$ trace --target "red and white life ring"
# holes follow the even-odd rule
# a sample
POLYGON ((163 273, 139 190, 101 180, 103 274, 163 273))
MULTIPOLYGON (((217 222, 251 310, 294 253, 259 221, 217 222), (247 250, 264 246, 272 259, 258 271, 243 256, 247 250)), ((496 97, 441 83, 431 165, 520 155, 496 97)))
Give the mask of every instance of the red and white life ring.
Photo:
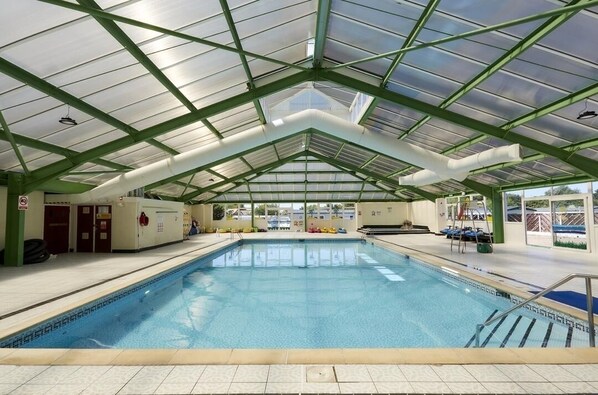
POLYGON ((147 226, 149 223, 149 219, 145 213, 143 212, 142 211, 139 217, 139 222, 140 226, 147 226))

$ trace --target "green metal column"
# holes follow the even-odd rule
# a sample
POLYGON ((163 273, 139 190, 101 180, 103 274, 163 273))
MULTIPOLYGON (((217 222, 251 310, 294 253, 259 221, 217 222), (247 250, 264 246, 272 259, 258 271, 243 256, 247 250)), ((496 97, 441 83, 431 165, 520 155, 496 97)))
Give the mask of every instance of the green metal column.
POLYGON ((306 232, 308 231, 307 219, 307 203, 305 199, 304 198, 303 207, 304 227, 303 231, 306 232))
POLYGON ((255 229, 255 205, 253 201, 251 203, 251 213, 252 213, 251 218, 251 222, 252 232, 254 227, 255 229))
POLYGON ((493 188, 492 193, 492 209, 493 231, 493 243, 504 243, 504 220, 503 197, 502 193, 498 190, 493 188))
POLYGON ((6 219, 4 266, 23 266, 24 230, 25 211, 18 210, 19 196, 23 195, 24 187, 24 178, 22 174, 12 173, 8 173, 8 191, 7 196, 6 219))

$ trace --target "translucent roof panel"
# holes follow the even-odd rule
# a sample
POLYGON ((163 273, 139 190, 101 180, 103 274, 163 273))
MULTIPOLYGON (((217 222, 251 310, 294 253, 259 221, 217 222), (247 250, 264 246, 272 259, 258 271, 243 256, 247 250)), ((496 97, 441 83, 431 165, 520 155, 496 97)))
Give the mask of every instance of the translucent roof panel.
POLYGON ((338 158, 340 160, 349 164, 359 167, 366 163, 370 159, 372 158, 373 154, 369 151, 350 145, 345 145, 342 150, 338 158))
POLYGON ((158 147, 144 143, 135 145, 108 155, 104 159, 110 160, 118 163, 127 164, 134 167, 140 167, 151 164, 157 161, 167 158, 169 155, 158 147))
MULTIPOLYGON (((552 0, 438 1, 423 25, 417 25, 430 2, 423 0, 373 2, 333 1, 318 15, 319 2, 299 0, 263 1, 241 0, 230 1, 206 0, 198 7, 192 0, 98 0, 98 5, 108 13, 102 23, 84 11, 67 9, 77 2, 8 2, 0 16, 5 32, 0 39, 0 110, 9 130, 0 130, 0 183, 6 184, 7 172, 30 172, 25 181, 60 179, 66 192, 80 188, 69 183, 101 184, 119 174, 210 144, 215 151, 222 139, 233 142, 249 130, 306 109, 316 109, 362 125, 372 133, 407 142, 457 160, 511 143, 520 143, 524 161, 474 169, 468 179, 496 189, 598 178, 598 118, 577 119, 581 111, 598 111, 595 48, 597 10, 579 8, 566 17, 539 13, 564 9, 569 2, 552 0), (27 165, 25 170, 10 142, 12 136, 27 165), (77 122, 75 126, 57 122, 66 115, 77 122), (542 26, 541 34, 531 34, 542 26)), ((363 147, 362 143, 331 137, 326 130, 307 129, 301 133, 253 148, 237 146, 222 160, 182 171, 177 181, 152 179, 150 195, 203 202, 215 197, 226 202, 281 200, 413 200, 470 191, 476 184, 448 180, 410 190, 399 187, 398 178, 421 169, 363 147)))
POLYGON ((163 142, 179 152, 184 152, 204 146, 204 145, 218 141, 218 137, 206 128, 198 127, 197 129, 193 128, 189 128, 186 132, 181 130, 171 133, 166 139, 156 138, 156 140, 163 142))
POLYGON ((267 147, 244 155, 244 159, 254 168, 259 168, 268 165, 277 161, 278 159, 276 155, 276 152, 273 147, 267 147))

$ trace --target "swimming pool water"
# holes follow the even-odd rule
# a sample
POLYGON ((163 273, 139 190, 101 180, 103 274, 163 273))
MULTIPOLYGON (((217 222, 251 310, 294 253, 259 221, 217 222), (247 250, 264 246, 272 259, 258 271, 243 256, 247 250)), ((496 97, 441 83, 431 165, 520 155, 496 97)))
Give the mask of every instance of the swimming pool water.
POLYGON ((25 347, 72 348, 351 348, 406 347, 463 347, 474 333, 476 324, 482 322, 496 309, 503 311, 512 305, 508 300, 479 290, 455 279, 450 272, 442 273, 383 248, 358 242, 289 242, 247 243, 227 251, 215 258, 192 264, 182 271, 141 289, 84 317, 26 344, 25 347))

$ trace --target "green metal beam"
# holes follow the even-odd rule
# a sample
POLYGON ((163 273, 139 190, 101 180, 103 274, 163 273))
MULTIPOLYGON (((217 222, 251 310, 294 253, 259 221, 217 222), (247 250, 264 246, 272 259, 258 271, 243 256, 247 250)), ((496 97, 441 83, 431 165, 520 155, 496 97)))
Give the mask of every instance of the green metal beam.
POLYGON ((344 141, 340 146, 333 158, 336 159, 337 159, 341 152, 344 147, 345 147, 346 143, 344 141))
POLYGON ((194 173, 190 178, 188 182, 187 182, 183 191, 179 197, 179 199, 183 196, 184 196, 189 186, 193 180, 194 178, 197 173, 194 173))
MULTIPOLYGON (((576 92, 575 92, 535 110, 521 116, 500 126, 503 129, 507 131, 543 116, 580 101, 598 94, 598 82, 576 92)), ((470 139, 441 152, 445 156, 475 144, 484 141, 488 136, 484 134, 470 139)), ((561 149, 571 152, 593 147, 598 146, 598 138, 595 138, 561 147, 561 149)), ((507 163, 486 167, 471 171, 470 174, 478 174, 493 170, 517 165, 519 163, 507 163)), ((541 159, 547 155, 541 154, 534 154, 523 158, 523 162, 526 162, 541 159)), ((409 167, 387 175, 387 177, 393 177, 413 168, 409 167)))
POLYGON ((362 187, 360 192, 359 193, 357 200, 357 202, 362 202, 362 196, 365 189, 366 183, 364 180, 362 183, 362 187))
MULTIPOLYGON (((401 49, 409 48, 415 42, 416 38, 431 16, 436 8, 440 0, 430 0, 422 12, 420 17, 403 43, 401 49)), ((401 52, 396 55, 383 77, 380 86, 385 89, 394 72, 402 60, 406 52, 401 52)), ((371 115, 377 106, 380 99, 374 98, 362 115, 358 123, 358 124, 363 125, 371 115)))
MULTIPOLYGON (((361 177, 356 174, 351 174, 363 182, 360 190, 354 191, 356 190, 348 191, 343 190, 343 192, 354 193, 359 193, 359 197, 361 197, 365 189, 365 183, 366 183, 376 188, 380 192, 395 196, 403 201, 408 200, 400 196, 399 197, 397 190, 388 190, 384 188, 377 184, 380 181, 371 181, 369 177, 361 177)), ((325 193, 331 193, 329 192, 322 192, 325 193)), ((335 182, 335 184, 337 183, 339 182, 335 182)), ((370 192, 372 191, 367 191, 370 192)))
POLYGON ((223 139, 224 137, 209 121, 208 119, 203 119, 202 122, 210 131, 220 139, 223 139))
MULTIPOLYGON (((308 152, 311 144, 311 137, 312 137, 311 133, 306 133, 305 139, 305 143, 304 148, 305 152, 308 152)), ((308 161, 307 156, 305 159, 305 163, 309 162, 308 161)))
POLYGON ((227 51, 241 54, 250 57, 281 65, 290 68, 305 71, 305 67, 300 66, 264 56, 259 54, 247 51, 242 51, 229 46, 172 30, 167 29, 154 25, 142 22, 103 11, 75 4, 62 0, 38 0, 46 3, 62 7, 93 16, 118 22, 167 35, 179 38, 188 41, 193 42, 227 51))
POLYGON ((569 5, 533 15, 504 22, 492 25, 486 27, 455 35, 451 35, 441 39, 430 41, 425 43, 379 54, 334 66, 333 69, 337 69, 344 68, 371 61, 421 49, 433 46, 438 46, 445 43, 462 39, 494 31, 506 29, 506 28, 523 24, 542 19, 546 19, 555 16, 571 12, 576 12, 580 10, 587 9, 598 5, 598 0, 592 0, 586 2, 569 5))
POLYGON ((319 0, 318 3, 316 25, 316 32, 314 40, 313 68, 317 68, 321 67, 324 56, 324 51, 331 7, 331 0, 319 0))
MULTIPOLYGON (((48 152, 63 156, 67 159, 75 155, 79 153, 69 149, 28 137, 17 134, 13 134, 13 138, 17 144, 28 147, 48 152)), ((132 168, 118 163, 100 159, 89 161, 91 162, 106 167, 119 170, 128 170, 132 168)), ((0 134, 0 140, 4 140, 7 141, 7 137, 0 134)))
POLYGON ((361 169, 365 168, 373 162, 380 157, 380 154, 376 154, 374 155, 364 163, 360 166, 358 167, 361 169))
POLYGON ((0 57, 0 72, 54 98, 67 104, 83 112, 131 135, 137 133, 135 129, 121 121, 98 109, 90 105, 82 100, 51 84, 31 73, 0 57))
MULTIPOLYGON (((326 181, 309 181, 310 186, 312 184, 316 185, 318 184, 323 185, 327 185, 332 183, 335 184, 353 184, 358 183, 362 180, 360 177, 359 181, 336 181, 332 182, 326 181)), ((279 185, 293 185, 304 184, 304 180, 299 181, 278 181, 274 184, 279 185)), ((272 185, 272 182, 251 182, 252 185, 272 185)), ((345 173, 347 172, 340 169, 338 173, 345 173)), ((266 174, 273 174, 271 171, 266 174)))
MULTIPOLYGON (((412 46, 420 32, 424 27, 428 20, 432 15, 440 1, 441 0, 430 0, 424 9, 418 20, 405 40, 400 49, 404 49, 412 46)), ((406 52, 401 52, 396 55, 382 80, 381 87, 386 87, 393 73, 400 63, 405 55, 406 52)))
MULTIPOLYGON (((552 17, 506 52, 472 79, 463 85, 456 91, 440 103, 439 108, 447 108, 490 77, 504 66, 513 60, 540 40, 576 14, 579 10, 568 12, 552 17)), ((427 122, 432 118, 428 115, 421 119, 401 136, 400 140, 405 138, 427 122)), ((574 0, 569 4, 582 3, 587 2, 587 0, 574 0)))
MULTIPOLYGON (((150 190, 156 188, 160 186, 165 185, 172 183, 176 183, 176 181, 182 178, 204 171, 208 172, 213 167, 229 161, 232 159, 236 158, 236 154, 235 156, 225 158, 200 167, 178 174, 154 183, 145 186, 146 190, 150 190)), ((207 190, 211 188, 217 187, 229 183, 231 179, 227 179, 220 175, 216 175, 225 180, 221 182, 216 184, 211 185, 207 190)), ((257 171, 255 168, 251 167, 249 171, 242 173, 245 174, 252 174, 257 171)), ((193 187, 196 189, 201 189, 197 187, 193 187)), ((205 188, 202 193, 206 191, 205 188)), ((233 176, 233 181, 235 178, 233 176)))
POLYGON ((76 194, 85 192, 94 189, 95 185, 86 184, 77 182, 72 182, 60 180, 52 180, 42 185, 40 189, 45 192, 65 194, 76 194))
POLYGON ((121 174, 127 171, 123 170, 98 170, 96 171, 76 171, 70 172, 69 171, 68 176, 87 175, 109 174, 115 173, 113 174, 121 174))
MULTIPOLYGON (((501 126, 504 130, 509 130, 547 114, 554 112, 571 104, 592 96, 598 93, 598 84, 594 84, 586 88, 566 96, 556 101, 522 116, 501 126)), ((594 147, 598 145, 598 138, 595 138, 561 147, 561 149, 571 152, 594 147)), ((441 152, 446 155, 455 152, 484 140, 488 137, 483 135, 468 140, 449 149, 441 152)), ((516 165, 520 163, 513 163, 499 164, 478 169, 471 171, 470 174, 479 174, 516 165)), ((544 154, 533 154, 523 158, 522 162, 527 162, 541 159, 547 156, 544 154)), ((594 167, 598 165, 596 162, 591 159, 587 158, 588 163, 595 163, 594 167)))
POLYGON ((493 188, 484 184, 474 181, 470 179, 466 179, 462 181, 457 181, 466 187, 486 197, 491 198, 492 198, 492 196, 493 188))
POLYGON ((596 181, 596 180, 584 175, 580 176, 566 177, 557 177, 553 178, 527 182, 519 183, 515 183, 506 185, 502 185, 498 187, 502 192, 509 191, 518 190, 551 186, 574 184, 578 183, 596 181))
POLYGON ((132 136, 127 136, 117 139, 94 148, 74 155, 67 160, 62 160, 34 171, 26 181, 26 188, 30 190, 50 179, 58 177, 83 163, 95 160, 102 156, 150 139, 160 135, 226 111, 250 102, 255 98, 259 98, 315 78, 314 70, 300 72, 259 87, 254 90, 237 95, 222 101, 197 110, 191 113, 180 116, 140 131, 132 136))
POLYGON ((230 179, 219 173, 209 168, 205 171, 211 174, 224 180, 225 181, 230 182, 230 179))
POLYGON ((373 98, 373 99, 361 116, 361 117, 358 122, 359 125, 365 125, 365 124, 372 114, 377 106, 378 106, 380 99, 376 98, 373 98))
MULTIPOLYGON (((97 16, 93 16, 96 21, 107 31, 157 80, 190 111, 197 110, 193 104, 148 57, 118 26, 114 21, 97 16)), ((76 0, 82 5, 94 9, 103 11, 99 5, 93 0, 76 0)), ((152 141, 152 144, 166 151, 173 155, 177 155, 170 148, 163 144, 152 141)), ((211 131, 214 126, 208 125, 205 120, 202 121, 211 131)), ((217 136, 220 134, 216 131, 217 136)))
POLYGON ((29 175, 30 173, 25 160, 24 159, 10 130, 8 125, 1 111, 0 112, 0 125, 3 131, 6 138, 9 142, 23 170, 25 175, 29 175))
MULTIPOLYGON (((25 70, 0 57, 0 72, 1 72, 31 87, 52 97, 97 119, 130 135, 134 135, 138 133, 136 129, 76 97, 25 70)), ((161 149, 168 148, 163 144, 151 139, 147 139, 147 142, 161 149)))
POLYGON ((250 169, 253 169, 253 167, 245 158, 241 156, 241 157, 238 158, 250 169))
POLYGON ((19 196, 25 195, 24 186, 24 175, 17 173, 8 173, 8 183, 5 212, 6 221, 5 226, 6 231, 5 236, 4 266, 22 266, 24 258, 24 248, 25 210, 18 210, 19 204, 19 196))
MULTIPOLYGON (((226 0, 220 0, 220 4, 235 45, 235 47, 239 50, 239 54, 242 65, 248 80, 247 85, 249 90, 255 89, 255 83, 248 63, 246 57, 242 54, 243 48, 241 41, 238 34, 232 14, 226 0)), ((262 107, 258 99, 254 99, 253 103, 261 123, 263 124, 267 123, 262 107)))
MULTIPOLYGON (((283 190, 271 191, 254 191, 257 193, 303 193, 303 191, 298 191, 294 189, 287 190, 283 190)), ((232 189, 221 193, 224 193, 234 195, 241 195, 248 192, 244 191, 235 191, 231 190, 241 186, 236 184, 232 189)), ((387 191, 381 188, 372 182, 366 180, 360 179, 357 183, 358 185, 361 181, 365 181, 379 189, 381 191, 392 195, 394 191, 387 191)), ((310 193, 335 193, 338 191, 307 191, 310 193)), ((342 193, 357 193, 361 190, 343 190, 342 193)), ((254 183, 250 182, 249 185, 254 185, 254 183)))
POLYGON ((519 134, 510 133, 501 128, 480 121, 409 97, 374 86, 354 78, 346 76, 330 70, 322 70, 318 75, 323 78, 380 98, 450 122, 479 132, 530 148, 547 155, 555 157, 584 172, 598 179, 598 166, 589 162, 588 158, 570 152, 519 134))
POLYGON ((408 186, 410 187, 404 186, 399 184, 398 180, 388 178, 376 173, 358 167, 320 154, 315 152, 310 152, 310 155, 314 156, 322 161, 338 168, 350 170, 352 172, 364 174, 365 176, 370 177, 376 180, 397 188, 398 189, 408 189, 418 194, 424 198, 433 201, 439 196, 435 195, 414 187, 408 186))
MULTIPOLYGON (((192 112, 196 109, 189 99, 175 86, 149 58, 122 30, 114 21, 93 15, 91 16, 115 39, 147 70, 174 96, 192 112)), ((89 8, 103 11, 99 5, 93 0, 77 0, 78 3, 89 8)))
POLYGON ((211 190, 247 177, 253 174, 263 174, 263 172, 272 168, 277 167, 281 165, 291 161, 303 155, 302 153, 298 153, 289 157, 284 160, 271 163, 253 169, 242 173, 230 178, 228 181, 224 181, 213 184, 206 188, 201 188, 193 192, 183 196, 180 200, 184 202, 189 201, 202 194, 203 193, 211 191, 211 190))
MULTIPOLYGON (((209 203, 221 196, 233 192, 231 191, 239 186, 239 185, 235 183, 236 184, 223 191, 218 192, 210 191, 211 192, 216 194, 202 203, 206 204, 209 203)), ((258 177, 268 172, 265 170, 261 173, 259 173, 249 179, 253 179, 258 177)))
MULTIPOLYGON (((503 129, 507 131, 546 115, 598 94, 598 82, 585 88, 567 95, 566 96, 535 110, 521 116, 500 126, 503 129)), ((442 152, 444 155, 456 152, 462 149, 487 139, 487 135, 481 135, 463 142, 449 149, 442 152)), ((594 140, 582 148, 589 148, 598 145, 598 139, 592 139, 594 140)), ((582 146, 576 146, 576 148, 570 149, 566 147, 562 148, 571 151, 581 149, 582 146)))
POLYGON ((304 164, 304 178, 303 182, 304 196, 304 201, 307 201, 307 195, 308 191, 307 187, 308 181, 308 161, 307 156, 303 159, 305 159, 304 164))
POLYGON ((501 126, 504 129, 509 130, 521 125, 529 122, 541 117, 557 111, 570 105, 586 99, 598 94, 598 83, 594 83, 594 84, 565 96, 549 104, 528 113, 520 117, 506 123, 501 126))
MULTIPOLYGON (((268 199, 264 200, 259 199, 254 201, 255 204, 274 203, 272 204, 281 203, 298 203, 302 204, 305 203, 304 200, 299 199, 299 200, 288 199, 282 200, 275 199, 275 200, 268 199)), ((209 203, 227 204, 250 203, 246 201, 240 201, 234 202, 223 200, 212 200, 216 198, 210 198, 209 203)), ((325 203, 354 203, 346 199, 325 199, 325 203)), ((366 202, 379 203, 381 200, 367 199, 361 199, 358 203, 368 203, 366 202)), ((385 202, 405 202, 405 199, 386 199, 385 202)), ((322 202, 322 198, 317 200, 308 200, 307 203, 318 203, 322 202)), ((206 204, 207 202, 202 204, 206 204)))
POLYGON ((273 148, 278 161, 282 160, 281 159, 275 144, 272 144, 272 148, 273 148))
MULTIPOLYGON (((320 171, 310 171, 309 174, 328 174, 343 173, 346 171, 340 170, 335 171, 327 170, 322 170, 320 171)), ((289 170, 291 171, 272 171, 268 173, 270 174, 297 174, 295 173, 297 172, 289 170)), ((317 161, 320 162, 321 164, 321 161, 317 161)))

